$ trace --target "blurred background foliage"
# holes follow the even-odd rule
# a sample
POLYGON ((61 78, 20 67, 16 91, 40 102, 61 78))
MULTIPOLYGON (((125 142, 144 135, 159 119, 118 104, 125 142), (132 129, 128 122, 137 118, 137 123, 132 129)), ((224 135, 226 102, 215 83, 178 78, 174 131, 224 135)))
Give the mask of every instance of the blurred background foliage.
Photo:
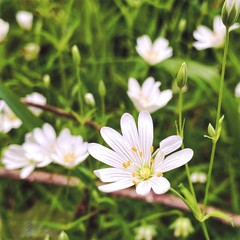
MULTIPOLYGON (((80 113, 78 98, 79 90, 82 94, 92 92, 96 101, 95 109, 84 105, 82 118, 90 119, 101 125, 107 125, 119 130, 119 118, 126 111, 137 117, 137 112, 126 94, 128 77, 133 77, 142 82, 149 76, 153 76, 157 81, 161 81, 161 89, 175 88, 174 97, 166 107, 152 114, 155 127, 155 146, 165 137, 176 133, 175 124, 177 117, 177 104, 178 96, 174 81, 175 76, 183 61, 187 62, 189 76, 187 90, 184 94, 185 146, 192 148, 196 154, 190 163, 190 170, 207 172, 211 145, 211 141, 202 136, 207 133, 208 122, 214 123, 217 101, 222 49, 210 49, 198 51, 192 47, 194 30, 201 24, 212 27, 213 18, 220 13, 223 0, 217 0, 181 0, 74 0, 65 1, 35 0, 0 0, 0 17, 10 23, 10 30, 6 41, 0 45, 0 81, 12 90, 20 98, 36 90, 47 97, 47 103, 76 114, 80 113), (150 66, 139 57, 135 50, 136 38, 147 33, 153 40, 160 36, 167 38, 173 48, 173 57, 155 66, 150 66), (15 16, 19 10, 26 10, 34 13, 33 29, 27 32, 18 27, 15 16), (28 62, 24 57, 24 46, 31 42, 39 44, 41 49, 38 58, 28 62), (72 60, 71 47, 77 45, 81 53, 80 74, 82 85, 80 90, 76 77, 76 67, 72 60), (98 87, 101 79, 106 86, 105 113, 102 115, 101 98, 98 87)), ((0 180, 0 239, 43 239, 48 234, 50 239, 55 239, 63 229, 71 239, 135 239, 135 229, 145 224, 153 225, 157 233, 154 239, 174 239, 173 231, 168 228, 181 212, 176 211, 166 217, 161 214, 173 210, 158 204, 152 204, 130 199, 109 196, 99 192, 95 185, 96 179, 91 171, 103 165, 90 157, 85 162, 69 173, 60 167, 53 165, 47 166, 46 171, 78 176, 84 182, 84 188, 70 188, 45 185, 38 183, 29 183, 5 179, 0 180)), ((223 133, 218 145, 209 200, 211 205, 239 213, 240 174, 238 174, 240 133, 239 124, 239 103, 234 95, 234 89, 239 80, 240 71, 238 54, 240 47, 238 39, 239 29, 231 33, 223 105, 223 112, 225 116, 223 133)), ((103 143, 98 131, 65 118, 55 116, 51 113, 46 112, 41 115, 41 120, 52 123, 58 131, 65 127, 71 128, 72 133, 82 135, 86 141, 103 143)), ((211 239, 240 239, 240 229, 224 225, 210 219, 207 223, 211 239)), ((12 130, 8 135, 1 133, 1 149, 12 143, 21 144, 27 129, 23 127, 12 130)), ((180 168, 166 174, 175 189, 181 181, 187 183, 184 169, 180 168)), ((195 231, 188 239, 203 239, 200 227, 190 214, 186 213, 193 223, 195 231)), ((196 188, 198 200, 202 201, 205 185, 197 184, 196 188)))

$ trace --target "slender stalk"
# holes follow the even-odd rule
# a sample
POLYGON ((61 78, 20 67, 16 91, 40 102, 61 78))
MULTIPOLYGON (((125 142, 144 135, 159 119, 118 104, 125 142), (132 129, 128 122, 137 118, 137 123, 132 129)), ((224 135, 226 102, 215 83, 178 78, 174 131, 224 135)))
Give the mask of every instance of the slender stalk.
MULTIPOLYGON (((179 133, 181 138, 184 139, 184 134, 182 113, 183 96, 183 93, 182 88, 180 88, 179 93, 179 104, 178 102, 179 112, 178 110, 179 114, 179 133)), ((196 196, 192 182, 190 178, 190 170, 187 162, 185 165, 185 168, 187 177, 191 192, 196 202, 196 196)), ((184 144, 182 144, 182 149, 184 148, 184 144)))
POLYGON ((210 239, 207 228, 205 224, 205 222, 201 222, 201 226, 206 240, 210 240, 210 239))
POLYGON ((83 111, 84 113, 83 109, 83 105, 82 90, 82 84, 80 76, 80 69, 78 65, 75 66, 76 70, 76 76, 78 84, 78 89, 79 87, 78 94, 78 98, 80 109, 80 115, 84 116, 83 115, 83 111))
MULTIPOLYGON (((224 84, 225 73, 226 65, 227 54, 228 50, 229 38, 229 28, 226 28, 226 34, 224 48, 223 58, 222 62, 222 66, 220 82, 219 94, 218 101, 216 119, 216 124, 215 131, 218 132, 219 130, 219 123, 221 112, 222 100, 223 96, 224 84)), ((212 146, 210 160, 208 172, 207 176, 207 180, 203 205, 203 213, 205 213, 207 204, 208 202, 209 190, 211 182, 211 179, 214 162, 216 148, 217 142, 217 138, 216 140, 212 142, 212 146)))
POLYGON ((66 79, 65 70, 63 58, 62 53, 60 53, 59 60, 59 69, 60 73, 61 81, 63 88, 63 94, 66 99, 67 97, 67 93, 68 89, 66 79))

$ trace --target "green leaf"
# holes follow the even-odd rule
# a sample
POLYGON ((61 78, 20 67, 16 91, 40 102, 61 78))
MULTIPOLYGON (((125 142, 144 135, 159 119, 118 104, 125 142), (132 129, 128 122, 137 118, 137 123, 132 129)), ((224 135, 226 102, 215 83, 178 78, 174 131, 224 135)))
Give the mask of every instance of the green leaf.
POLYGON ((6 86, 4 84, 0 83, 0 98, 2 98, 8 105, 16 115, 18 117, 22 120, 23 125, 27 130, 31 131, 33 128, 40 127, 43 123, 40 119, 34 116, 30 110, 21 103, 17 95, 13 92, 6 86))
POLYGON ((213 210, 215 211, 212 211, 207 214, 203 217, 202 221, 204 221, 210 218, 211 217, 215 218, 219 218, 228 221, 226 222, 231 222, 232 226, 233 225, 233 221, 231 217, 223 212, 217 210, 213 210))

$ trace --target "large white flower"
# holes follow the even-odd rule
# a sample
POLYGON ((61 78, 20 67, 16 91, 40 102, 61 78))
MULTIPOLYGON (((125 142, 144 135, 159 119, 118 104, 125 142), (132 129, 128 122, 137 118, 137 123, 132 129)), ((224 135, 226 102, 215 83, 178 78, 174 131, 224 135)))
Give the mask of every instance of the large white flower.
POLYGON ((18 11, 16 15, 16 19, 20 27, 25 30, 31 30, 32 26, 33 18, 33 14, 31 12, 25 11, 18 11))
POLYGON ((4 100, 0 100, 0 132, 8 133, 11 129, 15 128, 19 128, 21 126, 22 122, 9 107, 5 101, 4 100))
POLYGON ((9 31, 9 23, 4 21, 4 20, 0 18, 0 43, 3 42, 3 41, 6 37, 9 31))
POLYGON ((128 83, 128 92, 127 92, 129 97, 132 101, 138 111, 145 110, 149 111, 150 113, 155 111, 163 107, 169 102, 173 95, 172 90, 165 90, 161 92, 159 88, 161 84, 160 82, 155 82, 154 77, 150 77, 145 80, 141 88, 137 80, 133 78, 129 78, 128 83))
POLYGON ((100 179, 103 182, 110 183, 98 187, 102 192, 111 192, 127 188, 136 185, 136 193, 142 195, 147 195, 151 189, 157 194, 162 194, 168 191, 170 187, 170 183, 163 175, 163 173, 181 166, 187 163, 193 157, 193 151, 190 149, 185 149, 175 152, 182 144, 182 139, 178 136, 171 136, 160 142, 159 147, 154 153, 153 146, 153 121, 148 111, 141 111, 138 118, 138 129, 133 118, 130 114, 126 113, 121 117, 121 127, 122 135, 113 129, 108 127, 103 127, 101 130, 101 134, 106 143, 112 148, 112 150, 97 143, 90 143, 88 148, 89 152, 93 157, 106 164, 112 167, 93 171, 100 179))
MULTIPOLYGON (((37 92, 33 92, 33 93, 27 95, 22 99, 28 102, 38 104, 45 105, 47 101, 45 97, 41 94, 37 92)), ((29 107, 29 108, 34 114, 38 116, 43 111, 39 108, 33 107, 29 107)))
MULTIPOLYGON (((207 27, 202 25, 198 26, 197 30, 195 31, 194 31, 193 35, 194 37, 197 41, 193 43, 193 45, 197 50, 201 50, 209 48, 217 48, 222 46, 224 42, 226 33, 226 28, 224 25, 220 16, 216 16, 215 18, 214 16, 213 27, 213 31, 207 27)), ((239 24, 232 24, 234 25, 230 27, 230 31, 235 29, 239 27, 239 24)))
POLYGON ((151 65, 154 65, 172 56, 172 49, 173 48, 169 47, 169 43, 167 39, 161 37, 156 39, 153 44, 149 36, 145 35, 141 36, 142 37, 137 38, 137 44, 136 49, 139 55, 147 62, 151 65))
POLYGON ((63 129, 58 137, 56 142, 55 151, 52 155, 53 161, 68 168, 72 168, 74 167, 83 161, 87 158, 89 154, 88 151, 88 144, 87 142, 83 142, 83 140, 81 136, 75 136, 71 135, 69 129, 63 129))

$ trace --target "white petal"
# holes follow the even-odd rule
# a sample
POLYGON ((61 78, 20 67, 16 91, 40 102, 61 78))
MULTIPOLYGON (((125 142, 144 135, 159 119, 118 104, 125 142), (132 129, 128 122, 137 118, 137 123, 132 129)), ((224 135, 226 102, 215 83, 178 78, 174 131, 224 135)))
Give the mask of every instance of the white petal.
MULTIPOLYGON (((142 86, 142 92, 143 96, 147 98, 149 95, 150 95, 155 83, 155 81, 153 77, 148 77, 144 82, 142 86)), ((160 86, 159 82, 158 85, 160 86)))
POLYGON ((139 150, 140 145, 139 144, 139 137, 135 121, 133 117, 129 113, 125 113, 121 118, 121 130, 124 137, 125 138, 128 140, 130 145, 133 146, 137 147, 139 150))
POLYGON ((160 151, 164 153, 164 155, 167 155, 172 152, 176 150, 181 147, 182 143, 182 139, 181 137, 177 135, 173 135, 173 136, 168 137, 161 141, 159 145, 160 147, 160 151))
POLYGON ((140 56, 141 55, 143 54, 151 48, 152 44, 152 42, 149 36, 145 35, 142 36, 138 38, 137 39, 137 44, 136 49, 140 56))
POLYGON ((153 190, 156 194, 163 194, 167 192, 170 188, 170 184, 168 180, 166 178, 162 177, 152 177, 149 181, 153 190))
POLYGON ((128 172, 128 171, 124 169, 110 168, 105 168, 103 169, 95 170, 94 173, 97 177, 99 177, 102 182, 113 182, 121 180, 121 179, 132 178, 131 172, 128 172))
POLYGON ((98 187, 100 191, 105 192, 112 192, 120 190, 133 186, 135 184, 132 181, 132 179, 124 179, 113 183, 102 185, 98 187))
POLYGON ((192 149, 188 149, 188 148, 176 152, 172 154, 167 157, 159 164, 159 168, 158 170, 163 173, 168 171, 179 167, 185 164, 189 161, 190 161, 193 156, 193 152, 192 149))
POLYGON ((20 178, 23 179, 28 177, 33 171, 35 167, 35 165, 30 165, 26 167, 21 170, 20 174, 20 178))
POLYGON ((151 116, 148 111, 141 111, 138 118, 138 128, 140 140, 141 149, 143 153, 143 158, 147 161, 151 159, 151 150, 153 142, 153 124, 151 116))
POLYGON ((149 181, 150 180, 144 180, 146 181, 142 181, 137 184, 136 189, 136 193, 139 195, 144 195, 144 196, 148 194, 149 193, 151 189, 151 185, 149 181))
POLYGON ((141 88, 137 80, 133 78, 129 78, 128 83, 128 94, 134 95, 135 96, 139 94, 141 90, 141 88))
POLYGON ((127 161, 126 160, 126 159, 120 157, 118 154, 111 150, 99 144, 94 143, 90 143, 89 145, 88 143, 88 150, 91 155, 98 160, 104 163, 113 167, 120 168, 122 167, 123 162, 127 161))

